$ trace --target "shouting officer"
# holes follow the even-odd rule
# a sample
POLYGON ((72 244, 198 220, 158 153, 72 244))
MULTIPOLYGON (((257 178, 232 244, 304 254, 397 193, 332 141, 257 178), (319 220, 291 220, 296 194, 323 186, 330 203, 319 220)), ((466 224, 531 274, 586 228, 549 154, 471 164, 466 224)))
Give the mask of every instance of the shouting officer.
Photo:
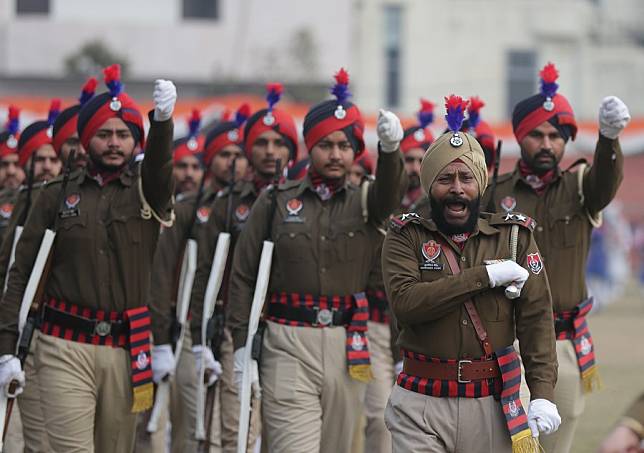
POLYGON ((560 423, 557 410, 552 401, 556 375, 556 361, 550 297, 546 275, 532 233, 533 220, 521 214, 479 216, 480 196, 488 180, 484 154, 475 138, 460 130, 467 102, 452 94, 446 101, 449 130, 430 146, 421 164, 421 185, 430 196, 431 218, 424 218, 413 212, 393 219, 385 240, 382 256, 384 282, 393 312, 400 328, 398 344, 403 350, 403 369, 392 392, 385 414, 385 421, 392 434, 394 452, 424 451, 429 452, 538 452, 538 447, 532 439, 540 433, 555 431, 560 423), (533 400, 526 415, 519 400, 520 364, 513 346, 516 331, 533 400), (510 285, 519 298, 511 301, 503 292, 510 285))
POLYGON ((28 219, 16 250, 16 261, 11 271, 0 320, 0 385, 3 389, 13 380, 24 385, 20 362, 14 355, 18 338, 18 312, 45 230, 52 227, 57 233, 50 252, 51 270, 42 275, 43 297, 33 302, 40 305, 41 319, 34 360, 40 383, 40 395, 48 438, 53 451, 124 452, 133 448, 137 412, 147 409, 152 403, 152 372, 150 366, 149 317, 146 302, 152 260, 159 232, 159 224, 171 224, 172 167, 171 163, 172 113, 176 99, 176 90, 171 81, 157 80, 154 91, 154 111, 149 114, 150 130, 146 144, 143 128, 143 118, 136 104, 122 89, 117 65, 105 69, 105 79, 110 91, 93 98, 80 109, 77 126, 80 140, 90 157, 89 167, 73 173, 68 180, 57 179, 44 187, 28 219), (145 144, 145 158, 141 164, 133 162, 132 157, 145 144))
MULTIPOLYGON (((586 288, 585 273, 592 229, 601 223, 601 211, 614 197, 623 177, 623 157, 617 136, 631 119, 627 107, 621 100, 613 96, 604 99, 599 109, 599 135, 592 165, 580 164, 576 172, 561 169, 559 165, 569 139, 575 139, 577 128, 573 111, 566 98, 557 92, 558 71, 551 62, 541 70, 541 92, 518 103, 513 112, 512 120, 514 133, 522 152, 514 172, 499 176, 492 203, 499 211, 511 213, 516 209, 534 218, 537 223, 535 234, 549 276, 555 317, 556 344, 559 368, 555 399, 562 417, 562 428, 554 436, 545 436, 541 441, 547 453, 565 453, 570 450, 578 420, 584 408, 584 393, 592 390, 598 381, 593 344, 585 318, 593 305, 586 288)), ((481 206, 489 206, 492 194, 488 190, 481 206)))

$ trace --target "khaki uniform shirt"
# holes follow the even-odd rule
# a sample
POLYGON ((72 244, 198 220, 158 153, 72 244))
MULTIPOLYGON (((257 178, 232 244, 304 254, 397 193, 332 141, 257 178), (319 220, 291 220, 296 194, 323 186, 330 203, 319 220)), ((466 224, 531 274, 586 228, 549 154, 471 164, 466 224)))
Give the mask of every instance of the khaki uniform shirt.
MULTIPOLYGON (((571 310, 587 297, 585 274, 592 229, 589 216, 596 216, 614 197, 623 178, 623 157, 618 140, 612 140, 599 136, 592 166, 587 170, 583 179, 583 203, 579 195, 578 174, 566 171, 560 173, 555 181, 550 184, 542 196, 538 196, 522 178, 518 169, 511 173, 501 175, 498 180, 494 196, 494 202, 497 212, 505 212, 501 203, 506 197, 512 197, 516 202, 515 210, 522 212, 534 218, 537 223, 534 234, 548 272, 554 308, 557 312, 571 310)), ((481 204, 484 210, 488 204, 491 193, 488 187, 481 204)), ((506 199, 504 205, 511 202, 511 199, 506 199)))
POLYGON ((304 293, 315 295, 351 295, 365 290, 376 251, 374 247, 380 234, 377 228, 400 203, 399 191, 390 189, 399 186, 404 174, 401 153, 397 151, 392 153, 380 153, 377 168, 378 179, 369 187, 367 203, 369 223, 364 223, 360 189, 347 183, 327 201, 322 201, 315 191, 308 175, 301 181, 294 181, 281 185, 276 191, 276 210, 271 212, 271 192, 265 192, 259 197, 241 234, 234 253, 227 311, 227 323, 232 332, 235 350, 245 344, 249 317, 263 241, 270 238, 275 244, 273 255, 268 295, 275 292, 304 293), (301 207, 293 211, 294 200, 301 200, 301 207), (270 237, 268 233, 269 220, 272 226, 270 237), (286 204, 293 199, 289 208, 286 204))
POLYGON ((191 325, 193 344, 201 344, 201 326, 203 315, 204 298, 208 280, 210 274, 219 233, 228 231, 231 235, 231 242, 229 246, 227 263, 219 299, 227 300, 227 291, 234 249, 241 232, 250 214, 251 208, 257 199, 258 195, 255 185, 252 181, 243 180, 236 183, 232 190, 225 188, 218 195, 212 206, 212 212, 210 217, 199 237, 198 267, 195 276, 191 300, 191 325), (228 228, 227 224, 230 214, 230 224, 228 228))
MULTIPOLYGON (((472 299, 488 334, 493 350, 498 350, 513 344, 516 335, 520 342, 521 354, 532 398, 545 398, 552 401, 557 374, 557 363, 551 301, 545 269, 529 270, 529 277, 518 299, 510 300, 504 296, 504 287, 490 288, 489 277, 485 265, 488 260, 507 259, 511 257, 510 234, 512 221, 506 221, 501 214, 480 218, 476 230, 465 243, 463 251, 438 231, 433 221, 409 216, 404 227, 389 230, 385 239, 382 256, 384 282, 392 309, 400 329, 398 344, 403 349, 436 358, 451 359, 477 359, 483 356, 484 352, 463 303, 472 299), (431 240, 447 242, 459 259, 461 274, 452 274, 442 249, 429 266, 422 247, 431 240), (423 270, 441 265, 442 269, 423 270)), ((530 254, 537 254, 538 250, 530 229, 521 226, 518 237, 517 262, 525 267, 530 254)))
POLYGON ((145 158, 140 166, 129 167, 116 179, 102 186, 83 169, 71 174, 66 191, 65 206, 58 206, 62 178, 55 179, 45 186, 28 218, 16 250, 16 261, 10 272, 8 287, 2 302, 4 308, 0 313, 0 354, 14 354, 18 333, 18 314, 21 302, 45 229, 52 227, 56 218, 57 234, 52 250, 52 266, 45 285, 45 296, 95 310, 99 309, 120 312, 144 305, 147 300, 151 265, 159 234, 159 223, 152 217, 146 220, 142 216, 142 204, 138 186, 140 177, 144 195, 151 208, 162 217, 168 218, 173 190, 171 150, 173 121, 155 122, 150 114, 151 126, 147 140, 145 158))
POLYGON ((195 205, 197 198, 197 193, 178 195, 175 207, 175 221, 172 227, 168 228, 162 227, 152 266, 151 281, 148 302, 151 315, 153 335, 155 344, 168 344, 172 342, 172 329, 176 316, 176 308, 180 275, 186 243, 189 238, 198 239, 201 229, 207 224, 211 211, 211 206, 216 196, 215 192, 210 189, 205 189, 195 213, 195 205))

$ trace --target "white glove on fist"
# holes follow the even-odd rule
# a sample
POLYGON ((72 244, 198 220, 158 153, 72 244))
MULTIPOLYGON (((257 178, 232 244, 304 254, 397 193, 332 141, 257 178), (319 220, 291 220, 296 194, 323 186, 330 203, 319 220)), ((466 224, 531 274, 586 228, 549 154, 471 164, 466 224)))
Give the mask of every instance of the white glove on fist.
POLYGON ((497 263, 486 265, 486 269, 489 277, 490 287, 507 286, 513 284, 520 290, 523 286, 530 275, 527 270, 512 260, 508 260, 497 263))
POLYGON ((196 345, 191 348, 195 359, 195 365, 198 377, 199 375, 200 377, 202 364, 205 368, 205 373, 208 375, 207 386, 210 386, 214 384, 222 374, 222 368, 220 363, 216 361, 210 348, 202 345, 196 345))
POLYGON ((399 146, 399 144, 403 137, 403 129, 400 120, 394 113, 380 109, 379 112, 377 122, 377 134, 380 142, 380 146, 383 152, 393 152, 397 150, 399 146))
POLYGON ((604 98, 600 106, 599 113, 599 129, 602 136, 611 139, 616 139, 621 132, 626 126, 631 119, 631 118, 628 108, 622 100, 615 96, 609 96, 604 98))
POLYGON ((12 398, 17 396, 22 393, 25 385, 25 375, 18 358, 10 354, 7 354, 0 356, 0 386, 4 391, 5 395, 12 398), (9 386, 12 381, 15 381, 19 384, 13 394, 9 394, 9 386))
MULTIPOLYGON (((241 399, 241 395, 243 376, 244 357, 246 347, 238 348, 234 353, 234 379, 238 392, 238 399, 241 399)), ((257 361, 251 359, 251 387, 253 396, 256 400, 261 398, 261 389, 259 379, 258 365, 257 361)))
POLYGON ((169 120, 172 116, 177 97, 177 91, 175 85, 170 81, 160 79, 155 81, 155 85, 153 93, 154 109, 154 120, 159 122, 169 120))
POLYGON ((536 399, 530 402, 527 416, 528 420, 528 424, 532 432, 532 437, 539 437, 539 433, 550 434, 554 433, 557 430, 561 423, 561 419, 555 404, 545 399, 536 399))
POLYGON ((172 348, 168 343, 163 345, 153 346, 152 351, 152 363, 153 381, 157 384, 159 383, 168 376, 172 376, 175 372, 176 364, 174 354, 172 348))

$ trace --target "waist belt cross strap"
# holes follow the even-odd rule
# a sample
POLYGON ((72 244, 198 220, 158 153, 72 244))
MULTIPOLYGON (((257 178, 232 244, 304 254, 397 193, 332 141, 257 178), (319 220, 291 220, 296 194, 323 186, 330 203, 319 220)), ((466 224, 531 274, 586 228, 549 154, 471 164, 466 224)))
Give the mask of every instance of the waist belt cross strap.
MULTIPOLYGON (((501 394, 501 402, 507 426, 511 439, 513 453, 539 453, 540 449, 538 438, 533 438, 529 427, 526 413, 519 397, 519 392, 521 377, 520 363, 514 346, 510 345, 494 353, 500 369, 503 383, 501 394)), ((492 346, 489 341, 487 333, 476 308, 471 299, 463 303, 475 329, 478 338, 487 357, 492 356, 492 346)), ((457 275, 461 272, 456 256, 451 246, 444 241, 441 241, 446 259, 453 275, 457 275)))
POLYGON ((132 412, 140 412, 151 408, 153 403, 153 390, 150 347, 150 315, 147 307, 139 307, 121 313, 113 311, 93 310, 65 302, 52 299, 44 306, 41 328, 43 333, 67 340, 81 343, 101 346, 122 347, 128 349, 130 356, 130 370, 133 394, 132 412))
POLYGON ((584 393, 589 393, 600 388, 602 384, 597 365, 596 365, 593 341, 587 324, 586 317, 592 308, 594 300, 590 297, 579 304, 574 310, 565 312, 555 313, 555 324, 560 323, 567 322, 572 324, 572 330, 564 330, 557 335, 557 340, 563 340, 568 339, 572 341, 574 346, 578 365, 580 371, 584 393))
POLYGON ((359 293, 347 296, 314 296, 309 294, 287 293, 272 293, 267 311, 267 319, 274 322, 295 327, 305 327, 324 328, 334 326, 344 326, 346 330, 346 341, 345 346, 349 373, 352 378, 362 382, 369 382, 372 378, 368 342, 366 335, 369 316, 369 305, 364 293, 359 293))

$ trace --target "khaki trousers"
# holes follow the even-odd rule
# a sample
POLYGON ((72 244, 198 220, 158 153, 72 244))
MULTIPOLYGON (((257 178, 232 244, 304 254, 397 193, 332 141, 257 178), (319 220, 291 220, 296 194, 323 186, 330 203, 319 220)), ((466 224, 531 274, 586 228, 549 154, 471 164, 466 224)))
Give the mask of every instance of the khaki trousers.
POLYGON ((385 413, 385 422, 392 435, 393 453, 407 453, 411 452, 434 453, 511 453, 512 449, 511 442, 500 403, 491 396, 480 398, 437 398, 410 391, 396 385, 393 389, 385 413))
POLYGON ((118 453, 131 452, 134 446, 136 426, 136 414, 131 413, 132 399, 132 389, 130 381, 130 354, 126 349, 91 345, 69 341, 40 333, 35 354, 35 364, 40 382, 42 407, 45 419, 45 425, 52 451, 59 453, 111 452, 118 453))
POLYGON ((40 399, 40 388, 39 378, 34 365, 34 357, 38 344, 38 337, 41 333, 37 331, 33 335, 30 351, 25 362, 24 367, 26 382, 25 388, 23 392, 18 398, 18 403, 23 430, 24 448, 24 453, 38 453, 51 451, 46 433, 43 412, 40 399))
POLYGON ((263 390, 262 404, 264 435, 263 442, 267 443, 269 452, 290 453, 329 453, 346 452, 350 450, 354 425, 364 400, 366 385, 351 378, 348 374, 345 349, 346 333, 344 327, 316 328, 283 326, 269 321, 264 338, 260 376, 263 390))
POLYGON ((170 390, 170 398, 168 407, 163 409, 158 425, 158 430, 150 436, 146 430, 149 419, 150 413, 148 412, 139 416, 139 424, 137 430, 136 453, 146 453, 165 452, 167 443, 167 422, 171 423, 171 453, 178 453, 197 450, 197 443, 194 436, 195 430, 196 395, 196 383, 197 377, 194 356, 191 349, 192 345, 189 327, 186 327, 186 333, 174 376, 171 381, 170 390))
POLYGON ((364 415, 366 419, 364 453, 385 453, 391 452, 391 435, 385 426, 384 417, 385 408, 395 380, 393 360, 390 339, 391 333, 389 324, 373 322, 369 321, 367 334, 373 378, 367 385, 364 404, 364 415))
MULTIPOLYGON (((558 364, 558 377, 554 392, 554 401, 562 420, 560 427, 556 432, 550 435, 540 435, 539 441, 546 453, 568 453, 572 446, 574 435, 580 416, 583 412, 585 405, 585 398, 583 392, 581 378, 573 343, 569 340, 557 340, 556 345, 558 364)), ((530 399, 529 390, 525 381, 525 374, 522 372, 521 395, 522 403, 527 410, 530 399)))
MULTIPOLYGON (((217 385, 218 396, 217 401, 218 409, 216 413, 218 417, 212 422, 219 434, 215 433, 215 439, 220 438, 221 452, 226 453, 237 453, 237 440, 239 421, 240 404, 237 386, 234 380, 234 353, 231 332, 225 328, 221 351, 220 361, 223 373, 217 385)), ((255 444, 260 436, 261 430, 261 405, 260 400, 252 399, 252 410, 249 433, 248 452, 252 452, 255 444)))

